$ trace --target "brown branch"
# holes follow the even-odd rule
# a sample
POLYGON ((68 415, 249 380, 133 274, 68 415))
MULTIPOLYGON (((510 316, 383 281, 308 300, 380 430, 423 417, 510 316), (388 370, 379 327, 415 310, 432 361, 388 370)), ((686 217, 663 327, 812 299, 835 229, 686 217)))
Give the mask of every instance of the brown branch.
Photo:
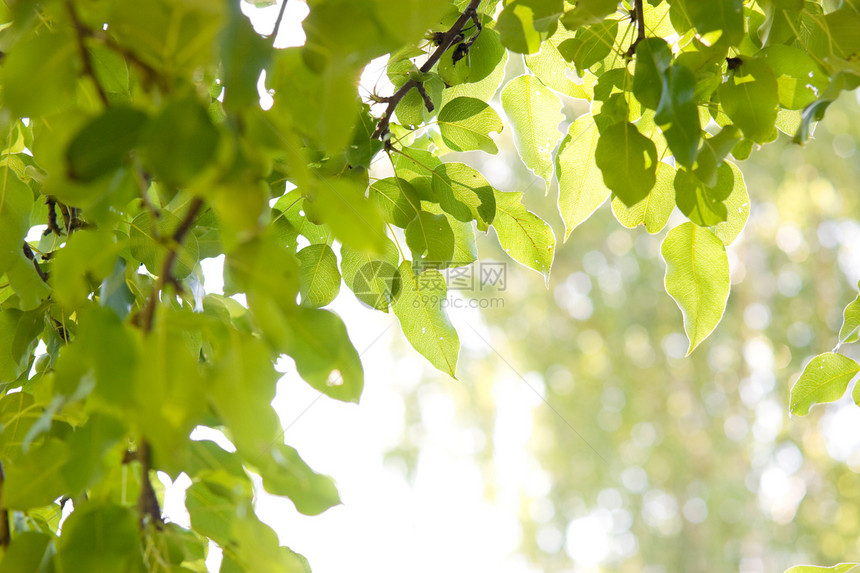
POLYGON ((637 29, 637 36, 636 38, 628 49, 627 54, 628 57, 632 57, 635 52, 637 45, 646 38, 645 24, 644 19, 644 0, 634 0, 634 6, 631 12, 631 18, 635 21, 637 29))
MULTIPOLYGON (((9 514, 7 509, 0 509, 0 546, 5 550, 9 545, 11 541, 11 535, 9 518, 9 514)), ((2 499, 3 487, 5 482, 5 478, 3 470, 2 463, 0 463, 0 507, 2 507, 2 499)))
POLYGON ((152 330, 155 308, 157 304, 158 295, 165 285, 170 284, 178 287, 178 281, 172 274, 174 265, 183 240, 191 228, 197 215, 203 207, 203 199, 199 197, 194 197, 191 202, 184 218, 172 235, 167 256, 165 257, 159 277, 138 319, 138 323, 146 334, 152 330))
POLYGON ((280 26, 285 13, 285 10, 288 0, 282 0, 282 1, 271 35, 272 45, 273 49, 275 43, 280 26))
POLYGON ((107 95, 94 72, 91 57, 85 43, 85 38, 92 35, 91 31, 81 22, 76 12, 71 0, 67 0, 66 4, 71 20, 76 32, 76 38, 84 73, 91 78, 102 102, 106 107, 110 105, 107 95))
MULTIPOLYGON (((447 50, 459 39, 462 28, 473 18, 477 18, 476 11, 481 0, 471 0, 468 6, 451 28, 437 42, 437 47, 420 68, 422 74, 429 72, 447 50)), ((388 106, 379 121, 372 135, 372 139, 381 139, 388 131, 388 125, 395 109, 402 98, 413 88, 417 88, 422 82, 414 78, 409 80, 394 93, 388 100, 388 106)))
POLYGON ((141 518, 141 527, 144 527, 144 517, 149 517, 151 521, 157 528, 161 528, 163 521, 159 504, 156 494, 149 478, 151 466, 151 455, 149 443, 145 439, 141 441, 137 454, 137 458, 141 465, 141 489, 138 501, 138 508, 141 518))
POLYGON ((58 236, 62 234, 57 221, 56 207, 57 201, 52 197, 48 196, 46 199, 46 204, 48 209, 47 220, 47 228, 43 234, 47 235, 52 233, 58 236))
POLYGON ((25 257, 31 261, 40 278, 46 283, 48 282, 48 275, 40 266, 32 249, 28 243, 24 240, 22 248, 25 257))
POLYGON ((422 83, 417 83, 416 87, 424 102, 426 108, 428 112, 432 112, 434 108, 434 105, 429 95, 424 87, 422 83))

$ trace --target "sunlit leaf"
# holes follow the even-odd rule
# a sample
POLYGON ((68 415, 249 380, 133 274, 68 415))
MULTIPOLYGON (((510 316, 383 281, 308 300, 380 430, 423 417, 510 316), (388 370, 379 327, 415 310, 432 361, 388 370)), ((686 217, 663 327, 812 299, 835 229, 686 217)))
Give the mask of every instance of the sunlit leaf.
POLYGON ((811 407, 817 404, 838 400, 845 392, 849 383, 860 370, 860 366, 853 360, 841 354, 831 352, 817 355, 808 363, 796 383, 792 387, 790 397, 790 410, 792 414, 803 415, 808 414, 811 407))

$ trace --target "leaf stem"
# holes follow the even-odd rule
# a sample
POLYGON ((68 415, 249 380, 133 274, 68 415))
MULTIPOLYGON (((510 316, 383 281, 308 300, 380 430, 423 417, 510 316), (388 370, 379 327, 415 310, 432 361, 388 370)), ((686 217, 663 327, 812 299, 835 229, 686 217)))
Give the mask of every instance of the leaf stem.
MULTIPOLYGON (((453 44, 458 39, 462 29, 468 22, 477 19, 476 9, 482 0, 472 0, 455 23, 441 38, 436 49, 422 66, 419 71, 423 74, 429 72, 442 56, 453 44)), ((388 132, 388 125, 395 109, 399 102, 410 90, 419 86, 422 82, 413 78, 409 80, 388 98, 388 106, 379 121, 371 137, 373 139, 382 139, 388 132)))
POLYGON ((274 49, 274 46, 281 23, 284 16, 287 3, 288 0, 282 0, 278 14, 271 35, 272 46, 274 49))
POLYGON ((628 56, 632 57, 639 42, 640 42, 646 38, 645 24, 644 19, 644 0, 634 0, 634 5, 631 16, 635 19, 637 30, 637 36, 629 48, 627 54, 628 56))
POLYGON ((92 60, 85 43, 85 38, 92 35, 91 31, 81 22, 71 0, 67 0, 66 5, 69 15, 76 32, 76 38, 84 73, 91 78, 95 86, 100 99, 107 108, 110 104, 107 95, 95 74, 92 64, 92 60))

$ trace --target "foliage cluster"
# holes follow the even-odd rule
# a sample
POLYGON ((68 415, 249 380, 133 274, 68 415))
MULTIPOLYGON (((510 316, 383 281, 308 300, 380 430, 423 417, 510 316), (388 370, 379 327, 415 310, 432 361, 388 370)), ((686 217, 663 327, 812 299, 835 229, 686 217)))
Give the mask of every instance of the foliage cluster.
MULTIPOLYGON (((690 220, 668 231, 662 250, 667 266, 665 288, 681 308, 691 351, 712 332, 722 316, 730 290, 726 250, 745 225, 750 203, 741 173, 733 163, 786 131, 802 142, 838 94, 860 84, 857 62, 860 8, 855 0, 834 3, 782 0, 657 1, 471 0, 312 0, 302 47, 279 49, 255 31, 235 1, 9 0, 1 5, 2 167, 0 190, 0 461, 3 465, 0 535, 3 571, 201 571, 208 539, 224 549, 221 571, 304 571, 308 564, 253 515, 250 469, 270 493, 289 497, 301 513, 317 514, 340 502, 332 479, 314 472, 284 440, 271 403, 277 378, 272 361, 286 353, 308 384, 336 400, 358 401, 364 382, 360 359, 339 316, 325 308, 345 284, 370 306, 396 315, 409 342, 436 367, 454 377, 460 341, 438 300, 447 289, 439 270, 476 261, 475 232, 492 229, 510 258, 548 277, 557 245, 551 227, 522 205, 522 193, 498 190, 467 163, 439 159, 450 152, 498 151, 490 134, 512 129, 523 163, 548 186, 557 181, 565 238, 608 198, 620 223, 660 232, 676 206, 690 220), (162 523, 154 470, 192 478, 186 500, 192 528, 162 523), (357 81, 369 61, 387 54, 393 94, 359 99, 357 81), (204 292, 199 262, 224 255, 225 295, 204 292), (562 96, 588 100, 591 110, 560 133, 562 96), (188 436, 197 425, 222 430, 235 446, 235 452, 188 436), (522 54, 529 72, 505 82, 505 63, 522 54), (257 84, 262 72, 274 104, 260 108, 257 84), (388 161, 391 177, 371 177, 372 162, 388 161), (59 529, 60 507, 71 501, 75 508, 59 529), (490 101, 499 90, 505 122, 490 101), (228 295, 244 294, 247 307, 228 295)), ((827 355, 815 365, 840 376, 802 377, 792 408, 829 398, 857 372, 837 355, 827 355)), ((846 312, 845 343, 856 340, 856 305, 846 312)))

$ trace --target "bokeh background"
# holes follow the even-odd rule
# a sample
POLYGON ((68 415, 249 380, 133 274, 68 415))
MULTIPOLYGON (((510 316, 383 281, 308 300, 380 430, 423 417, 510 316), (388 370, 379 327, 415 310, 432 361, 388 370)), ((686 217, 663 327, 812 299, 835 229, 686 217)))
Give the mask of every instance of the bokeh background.
MULTIPOLYGON (((624 571, 650 573, 701 571, 776 572, 798 563, 829 564, 860 560, 860 411, 848 398, 799 418, 788 417, 789 389, 808 359, 835 346, 843 307, 856 296, 860 269, 860 149, 860 105, 852 93, 832 105, 810 144, 798 148, 785 135, 741 164, 752 202, 749 224, 729 250, 732 290, 724 319, 712 336, 687 358, 681 314, 663 289, 664 266, 658 252, 663 235, 622 228, 606 203, 558 249, 550 281, 506 259, 492 234, 478 238, 481 260, 507 262, 506 288, 451 292, 449 311, 463 341, 457 381, 435 371, 404 341, 394 317, 364 308, 345 286, 332 307, 342 315, 366 368, 366 389, 360 406, 340 404, 321 396, 299 379, 290 360, 284 359, 276 404, 286 430, 285 437, 314 468, 335 477, 345 503, 313 519, 298 514, 289 502, 258 493, 257 513, 277 530, 282 542, 308 557, 315 572, 569 572, 624 571)), ((499 155, 457 154, 448 158, 473 164, 501 191, 526 191, 525 203, 563 235, 555 187, 548 190, 520 163, 508 128, 498 139, 499 155)), ((300 45, 305 4, 290 2, 278 45, 300 45)), ((165 478, 170 519, 184 522, 182 477, 173 485, 165 478)), ((371 64, 363 80, 364 89, 385 92, 384 61, 371 64)), ((207 291, 220 291, 219 260, 206 260, 207 291)), ((271 8, 253 13, 262 33, 271 29, 271 8)), ((585 111, 582 102, 564 101, 568 122, 585 111)), ((510 60, 508 74, 521 73, 521 61, 510 60)), ((216 569, 220 553, 213 546, 208 565, 216 569)), ((388 167, 379 163, 376 173, 385 177, 388 167)), ((683 220, 676 211, 669 227, 683 220)))

